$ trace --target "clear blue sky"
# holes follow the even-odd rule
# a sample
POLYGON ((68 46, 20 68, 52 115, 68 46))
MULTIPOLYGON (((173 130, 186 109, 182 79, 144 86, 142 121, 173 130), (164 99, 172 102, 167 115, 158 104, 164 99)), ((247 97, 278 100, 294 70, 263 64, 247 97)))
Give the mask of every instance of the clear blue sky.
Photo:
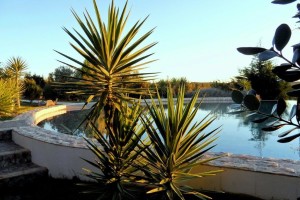
MULTIPOLYGON (((131 13, 128 24, 131 25, 138 20, 150 15, 145 25, 141 31, 145 32, 154 27, 158 27, 147 42, 157 41, 159 43, 151 50, 156 54, 152 57, 159 60, 149 65, 147 71, 160 72, 159 78, 185 77, 190 81, 207 81, 220 80, 225 81, 236 75, 239 68, 249 65, 251 58, 237 53, 236 48, 242 46, 257 46, 260 42, 263 47, 270 47, 275 29, 282 23, 288 23, 293 30, 297 27, 296 20, 291 18, 297 12, 295 3, 283 6, 271 4, 271 0, 258 0, 244 1, 240 0, 214 1, 189 0, 185 1, 179 0, 128 0, 131 13)), ((27 61, 30 72, 47 77, 49 73, 61 65, 56 59, 64 59, 52 50, 57 50, 80 59, 80 58, 69 45, 71 40, 61 27, 80 29, 70 11, 72 7, 81 17, 85 7, 93 16, 93 9, 92 0, 0 0, 0 60, 2 67, 11 56, 20 56, 27 61)), ((98 5, 103 15, 106 15, 110 0, 98 0, 98 5)), ((290 41, 289 46, 299 42, 295 37, 300 33, 294 30, 292 36, 296 42, 290 41)), ((116 4, 122 7, 125 1, 115 0, 116 4)), ((286 48, 286 54, 291 55, 292 48, 286 48)))

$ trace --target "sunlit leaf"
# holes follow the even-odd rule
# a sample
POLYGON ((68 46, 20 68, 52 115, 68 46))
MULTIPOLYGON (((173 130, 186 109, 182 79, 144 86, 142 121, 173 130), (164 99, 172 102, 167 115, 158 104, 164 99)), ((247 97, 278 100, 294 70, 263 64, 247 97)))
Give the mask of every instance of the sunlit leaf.
POLYGON ((160 187, 152 189, 148 191, 147 190, 147 194, 155 193, 158 192, 163 191, 166 189, 163 187, 160 187))
POLYGON ((273 45, 278 51, 282 51, 282 49, 286 46, 290 39, 291 35, 291 31, 290 27, 286 24, 282 24, 276 29, 275 34, 273 40, 273 45))
POLYGON ((253 55, 266 51, 267 49, 259 47, 240 47, 236 49, 239 51, 237 52, 239 52, 246 55, 253 55))
POLYGON ((267 50, 263 52, 258 54, 258 59, 261 61, 266 61, 273 58, 278 56, 279 55, 275 52, 270 50, 267 50))

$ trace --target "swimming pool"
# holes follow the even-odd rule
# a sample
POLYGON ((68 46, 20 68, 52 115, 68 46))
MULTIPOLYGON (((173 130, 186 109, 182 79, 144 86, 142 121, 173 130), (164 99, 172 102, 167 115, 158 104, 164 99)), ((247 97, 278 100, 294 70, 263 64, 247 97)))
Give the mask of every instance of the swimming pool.
MULTIPOLYGON (((251 117, 248 117, 249 113, 232 114, 228 114, 228 107, 232 104, 224 103, 219 104, 213 103, 203 103, 195 118, 197 121, 200 120, 210 112, 218 118, 211 124, 205 132, 212 130, 218 126, 222 126, 222 129, 216 142, 217 146, 211 150, 217 152, 227 152, 235 154, 244 154, 262 157, 268 157, 286 159, 300 160, 300 153, 299 149, 300 145, 300 140, 296 139, 292 142, 283 144, 277 142, 278 136, 285 128, 272 132, 265 132, 260 129, 272 120, 267 121, 262 124, 255 124, 251 122, 251 117)), ((57 131, 57 132, 69 134, 75 130, 83 119, 88 110, 82 111, 74 111, 45 120, 39 123, 38 126, 43 127, 44 129, 57 131)), ((79 130, 75 131, 75 135, 79 136, 79 137, 84 135, 83 128, 82 126, 79 130)), ((293 102, 289 102, 290 106, 293 102)))

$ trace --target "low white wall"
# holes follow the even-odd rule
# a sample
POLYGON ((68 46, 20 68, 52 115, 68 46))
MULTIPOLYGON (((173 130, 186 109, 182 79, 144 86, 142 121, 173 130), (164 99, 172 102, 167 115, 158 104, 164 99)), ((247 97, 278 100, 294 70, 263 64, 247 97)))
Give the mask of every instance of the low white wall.
MULTIPOLYGON (((224 169, 224 172, 220 173, 216 176, 205 177, 186 183, 200 189, 220 191, 235 193, 240 193, 247 194, 265 199, 280 200, 297 200, 300 196, 300 162, 287 160, 265 159, 248 156, 231 155, 225 158, 219 159, 220 161, 213 162, 209 165, 204 165, 195 169, 194 172, 220 169, 224 169)), ((31 123, 36 122, 47 116, 54 115, 55 113, 59 114, 65 109, 69 109, 73 110, 82 107, 73 105, 70 107, 51 107, 44 110, 27 113, 27 116, 20 116, 19 119, 27 122, 22 126, 13 128, 13 140, 18 144, 30 150, 32 154, 32 159, 34 163, 48 168, 50 175, 56 178, 71 178, 75 176, 85 179, 81 174, 83 173, 82 168, 89 168, 94 169, 90 165, 81 159, 81 157, 90 160, 94 160, 95 156, 87 149, 86 142, 82 139, 73 136, 61 134, 43 129, 31 123)))
POLYGON ((30 150, 32 157, 32 162, 41 166, 48 167, 49 175, 55 178, 66 178, 71 179, 75 176, 85 180, 89 180, 83 175, 84 172, 82 168, 97 170, 95 168, 82 159, 83 158, 92 161, 96 158, 91 151, 87 148, 87 144, 84 139, 43 129, 35 125, 47 118, 66 113, 67 110, 76 110, 81 109, 81 106, 72 105, 68 106, 64 105, 57 105, 59 106, 54 106, 29 112, 19 116, 16 118, 26 122, 23 126, 15 127, 12 132, 12 138, 15 143, 30 150))
POLYGON ((84 158, 88 160, 93 161, 95 157, 89 149, 76 147, 78 148, 63 145, 59 145, 46 142, 25 136, 20 134, 20 132, 13 131, 13 141, 18 144, 30 150, 32 157, 32 162, 38 165, 46 167, 49 171, 49 176, 56 178, 66 178, 71 179, 75 176, 85 180, 88 179, 82 175, 85 172, 81 168, 95 169, 92 166, 80 158, 84 158))
POLYGON ((297 200, 300 196, 300 181, 299 177, 288 176, 268 173, 264 173, 253 171, 243 170, 235 168, 228 168, 211 166, 205 165, 194 169, 193 172, 197 172, 223 169, 223 172, 219 173, 215 176, 209 176, 188 182, 188 184, 198 189, 202 189, 214 191, 218 191, 234 193, 241 194, 246 194, 268 200, 297 200))

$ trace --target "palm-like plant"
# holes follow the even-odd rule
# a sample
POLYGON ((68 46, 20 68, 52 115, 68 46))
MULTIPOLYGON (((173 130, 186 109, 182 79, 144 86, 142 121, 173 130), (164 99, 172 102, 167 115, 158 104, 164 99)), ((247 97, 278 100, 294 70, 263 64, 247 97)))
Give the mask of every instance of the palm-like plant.
POLYGON ((168 94, 167 111, 158 95, 159 102, 157 106, 152 98, 152 104, 148 105, 149 111, 149 115, 142 118, 151 142, 151 148, 147 148, 145 152, 145 159, 141 161, 141 169, 155 184, 155 188, 147 192, 149 193, 164 192, 170 200, 178 197, 184 199, 183 193, 189 194, 193 194, 201 198, 208 197, 188 187, 181 184, 185 181, 209 175, 214 175, 217 171, 209 171, 198 173, 190 173, 192 168, 217 158, 217 157, 207 159, 203 158, 205 153, 216 145, 210 146, 217 139, 216 135, 219 131, 219 127, 209 132, 204 133, 205 129, 214 121, 215 117, 210 115, 205 116, 202 121, 193 123, 193 120, 199 108, 200 104, 196 105, 198 95, 200 94, 198 90, 188 104, 184 105, 184 87, 182 84, 178 91, 177 103, 174 102, 171 85, 168 88, 168 94))
POLYGON ((21 79, 25 74, 26 69, 27 71, 27 65, 25 61, 20 57, 13 57, 8 60, 5 70, 5 74, 9 77, 12 78, 15 82, 15 86, 18 92, 16 94, 16 99, 17 107, 20 108, 20 97, 23 91, 22 82, 21 84, 21 79))
POLYGON ((100 170, 97 172, 85 169, 87 176, 95 180, 97 184, 89 184, 89 189, 85 192, 99 193, 99 199, 112 199, 114 200, 126 198, 134 199, 134 192, 130 191, 135 188, 129 186, 134 183, 143 182, 143 177, 138 172, 138 168, 135 167, 134 162, 147 147, 141 140, 142 135, 145 133, 145 129, 139 121, 139 117, 141 113, 140 104, 137 104, 130 107, 125 103, 123 103, 121 111, 117 110, 114 114, 112 122, 112 126, 108 126, 108 130, 105 135, 98 130, 92 123, 94 133, 96 136, 98 144, 89 140, 87 140, 89 147, 97 157, 96 162, 86 161, 100 170))
POLYGON ((10 116, 14 110, 15 106, 14 99, 15 101, 16 95, 17 93, 18 95, 18 91, 16 87, 15 86, 15 82, 11 79, 1 79, 0 77, 0 116, 10 116))
POLYGON ((149 31, 140 37, 136 38, 137 34, 147 18, 134 24, 127 33, 123 32, 128 19, 129 14, 126 14, 127 10, 127 2, 120 12, 115 6, 113 1, 109 8, 108 15, 108 19, 107 23, 103 22, 95 0, 93 0, 96 15, 97 25, 92 19, 90 15, 87 11, 84 15, 84 20, 80 19, 76 12, 72 11, 84 34, 84 35, 75 30, 76 35, 70 32, 68 29, 64 28, 67 34, 74 40, 75 44, 70 44, 83 58, 87 62, 80 61, 65 54, 57 52, 76 64, 78 64, 80 67, 60 61, 66 65, 80 72, 83 76, 75 82, 64 83, 62 86, 67 92, 76 94, 87 95, 92 95, 99 99, 93 107, 91 114, 89 115, 89 119, 97 119, 101 111, 104 107, 106 114, 112 116, 112 113, 115 108, 120 109, 121 101, 128 101, 132 99, 127 94, 145 94, 145 89, 131 88, 132 83, 138 83, 147 81, 153 78, 154 73, 141 73, 139 72, 145 65, 154 60, 147 61, 147 58, 153 54, 143 54, 157 43, 152 43, 142 47, 138 48, 152 33, 153 29, 149 31))

